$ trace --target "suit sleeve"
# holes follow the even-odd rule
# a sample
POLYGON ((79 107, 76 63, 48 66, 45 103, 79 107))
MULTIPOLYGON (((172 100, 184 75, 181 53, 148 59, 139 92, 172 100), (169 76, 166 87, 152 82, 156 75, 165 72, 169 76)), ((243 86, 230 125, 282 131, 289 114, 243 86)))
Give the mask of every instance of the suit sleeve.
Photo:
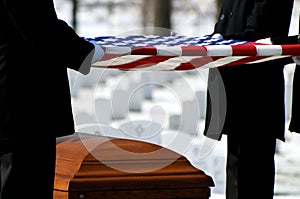
POLYGON ((254 29, 261 34, 267 34, 264 36, 272 37, 283 36, 287 36, 289 29, 292 11, 293 5, 294 0, 284 0, 286 1, 278 0, 256 0, 252 11, 247 20, 247 29, 254 29))
MULTIPOLYGON (((47 57, 63 64, 67 67, 78 70, 83 62, 91 54, 94 49, 93 44, 79 37, 71 27, 65 22, 57 18, 54 6, 52 0, 4 0, 6 9, 13 24, 23 41, 27 44, 34 48, 36 52, 41 52, 47 57)), ((88 60, 86 63, 91 64, 88 60)))
POLYGON ((289 28, 294 0, 288 0, 284 1, 278 0, 255 0, 252 8, 247 17, 244 31, 234 34, 230 35, 226 35, 225 38, 239 39, 251 41, 255 41, 259 39, 270 37, 283 37, 288 35, 289 28))

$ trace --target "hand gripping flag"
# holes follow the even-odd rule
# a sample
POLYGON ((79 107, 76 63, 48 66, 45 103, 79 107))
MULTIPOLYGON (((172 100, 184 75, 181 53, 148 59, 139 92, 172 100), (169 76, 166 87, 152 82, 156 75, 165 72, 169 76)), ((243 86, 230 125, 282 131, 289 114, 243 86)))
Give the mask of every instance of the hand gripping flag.
POLYGON ((243 41, 237 40, 226 40, 219 38, 214 38, 209 36, 197 37, 190 37, 177 35, 173 36, 154 36, 134 35, 132 36, 113 36, 89 38, 84 38, 87 40, 94 40, 104 49, 105 55, 102 59, 93 64, 93 67, 100 68, 111 68, 123 70, 167 71, 190 70, 197 68, 227 67, 245 64, 250 64, 272 60, 296 56, 300 56, 300 44, 288 44, 276 45, 243 41))

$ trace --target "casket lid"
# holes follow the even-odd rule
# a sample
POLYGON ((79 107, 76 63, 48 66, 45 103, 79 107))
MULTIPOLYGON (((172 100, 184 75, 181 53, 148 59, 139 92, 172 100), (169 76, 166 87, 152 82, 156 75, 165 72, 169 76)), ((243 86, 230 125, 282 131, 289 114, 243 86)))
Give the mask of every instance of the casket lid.
POLYGON ((76 133, 73 135, 57 139, 57 157, 55 183, 55 190, 66 191, 97 191, 120 190, 136 190, 157 189, 198 188, 215 186, 211 177, 207 175, 202 171, 192 166, 186 158, 173 151, 157 145, 141 141, 103 137, 88 134, 76 133))

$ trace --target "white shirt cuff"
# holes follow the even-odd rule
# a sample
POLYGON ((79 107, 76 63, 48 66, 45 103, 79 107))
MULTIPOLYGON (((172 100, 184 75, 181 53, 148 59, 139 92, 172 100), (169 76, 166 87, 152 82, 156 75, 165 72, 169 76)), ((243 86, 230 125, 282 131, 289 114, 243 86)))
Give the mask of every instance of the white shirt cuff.
POLYGON ((104 55, 104 52, 100 45, 99 45, 94 41, 90 41, 94 46, 95 47, 94 52, 92 59, 92 64, 97 62, 97 61, 101 60, 104 55))

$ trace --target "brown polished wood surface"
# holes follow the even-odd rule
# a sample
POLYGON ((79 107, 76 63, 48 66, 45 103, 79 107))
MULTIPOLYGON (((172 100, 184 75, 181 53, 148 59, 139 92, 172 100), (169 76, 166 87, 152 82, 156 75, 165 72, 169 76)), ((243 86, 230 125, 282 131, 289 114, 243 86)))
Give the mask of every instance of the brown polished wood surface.
POLYGON ((210 197, 210 187, 214 186, 212 178, 200 170, 192 166, 186 158, 172 151, 157 145, 139 141, 103 137, 79 133, 73 135, 57 139, 57 157, 55 183, 55 199, 81 199, 79 198, 92 199, 104 198, 113 199, 137 199, 150 198, 154 199, 167 198, 180 198, 185 199, 192 198, 205 199, 210 197))

